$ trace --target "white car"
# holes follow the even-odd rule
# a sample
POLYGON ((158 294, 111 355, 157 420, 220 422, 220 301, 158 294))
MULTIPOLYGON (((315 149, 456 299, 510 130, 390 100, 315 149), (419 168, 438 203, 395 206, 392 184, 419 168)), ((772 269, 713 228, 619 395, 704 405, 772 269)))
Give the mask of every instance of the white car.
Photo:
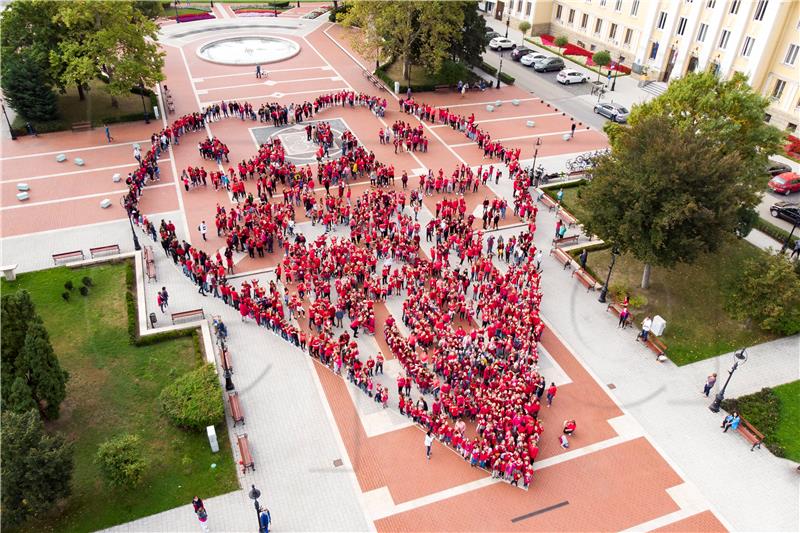
POLYGON ((493 50, 500 50, 511 49, 515 48, 515 44, 512 40, 505 37, 496 37, 489 42, 489 48, 493 50))
POLYGON ((588 79, 586 75, 578 71, 571 69, 564 69, 559 72, 556 79, 560 83, 565 85, 579 83, 585 83, 588 79))
POLYGON ((529 67, 533 65, 537 61, 543 59, 547 57, 544 53, 534 52, 525 55, 521 58, 520 63, 524 65, 529 67))

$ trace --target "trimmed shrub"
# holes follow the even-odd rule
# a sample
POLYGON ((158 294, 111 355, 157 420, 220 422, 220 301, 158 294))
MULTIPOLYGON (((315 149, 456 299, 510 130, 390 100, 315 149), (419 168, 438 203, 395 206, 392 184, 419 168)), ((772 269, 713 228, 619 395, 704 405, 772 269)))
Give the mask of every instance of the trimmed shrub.
POLYGON ((66 291, 64 291, 61 295, 62 299, 64 299, 64 301, 68 302, 70 298, 70 292, 66 291))
POLYGON ((499 76, 500 80, 504 83, 511 85, 515 82, 515 78, 511 76, 504 72, 501 72, 499 76))
POLYGON ((112 438, 100 445, 95 460, 107 482, 115 486, 130 486, 138 484, 141 480, 147 465, 141 450, 141 440, 138 435, 124 434, 112 438))
POLYGON ((82 279, 82 284, 87 287, 91 287, 93 284, 91 277, 85 276, 82 279))
POLYGON ((69 280, 65 282, 64 287, 66 289, 69 291, 72 291, 74 287, 73 282, 70 280, 69 280))
POLYGON ((772 388, 765 387, 758 392, 737 398, 723 400, 721 407, 729 413, 736 411, 749 422, 765 436, 764 443, 771 452, 780 458, 785 455, 785 449, 774 441, 774 435, 780 422, 780 412, 781 400, 772 388))
POLYGON ((88 296, 89 292, 89 291, 88 287, 84 286, 81 286, 79 289, 80 294, 85 297, 88 296))
POLYGON ((199 430, 222 421, 224 417, 224 409, 221 389, 215 369, 213 365, 207 364, 180 377, 162 390, 159 400, 163 412, 176 426, 189 429, 199 430))
POLYGON ((491 76, 496 76, 497 73, 497 69, 484 61, 480 61, 482 62, 478 65, 479 68, 491 76))

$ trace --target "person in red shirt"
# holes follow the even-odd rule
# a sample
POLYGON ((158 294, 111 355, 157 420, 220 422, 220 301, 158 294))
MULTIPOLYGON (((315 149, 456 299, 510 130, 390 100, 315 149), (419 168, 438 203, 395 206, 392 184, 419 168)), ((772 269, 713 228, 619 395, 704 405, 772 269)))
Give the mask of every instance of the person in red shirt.
POLYGON ((557 388, 554 382, 551 382, 551 386, 547 389, 547 406, 550 407, 552 403, 552 401, 555 396, 557 392, 557 388))

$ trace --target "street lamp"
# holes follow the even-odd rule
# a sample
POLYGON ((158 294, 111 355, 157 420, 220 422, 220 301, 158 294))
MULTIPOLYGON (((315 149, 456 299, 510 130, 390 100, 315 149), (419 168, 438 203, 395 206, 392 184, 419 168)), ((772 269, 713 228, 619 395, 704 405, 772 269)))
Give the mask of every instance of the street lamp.
POLYGON ((178 9, 177 4, 177 0, 174 0, 173 4, 175 12, 176 23, 180 23, 178 9))
POLYGON ((224 373, 225 383, 225 387, 226 391, 231 391, 235 389, 235 386, 232 381, 232 374, 229 368, 225 368, 224 373))
POLYGON ((10 133, 12 141, 13 140, 17 140, 17 137, 14 131, 7 114, 4 104, 4 100, 0 98, 0 107, 2 107, 2 111, 9 128, 10 133))
POLYGON ((508 37, 510 22, 511 12, 511 8, 509 8, 508 16, 507 18, 506 25, 505 38, 509 38, 508 37))
POLYGON ((712 412, 716 413, 720 411, 721 402, 723 401, 726 388, 734 372, 736 371, 740 364, 744 364, 747 360, 747 353, 745 348, 742 348, 734 352, 734 363, 732 367, 729 371, 729 375, 721 390, 717 394, 713 402, 709 407, 712 412))
POLYGON ((261 496, 261 491, 255 487, 255 484, 251 485, 251 489, 248 494, 249 498, 253 500, 257 518, 258 527, 258 531, 261 531, 260 512, 260 505, 257 499, 261 496))
POLYGON ((617 77, 618 75, 619 67, 624 57, 620 56, 615 66, 613 80, 610 91, 611 89, 612 93, 615 89, 617 77))
POLYGON ((785 252, 792 240, 793 235, 795 230, 800 222, 800 219, 796 219, 798 220, 795 220, 791 231, 789 235, 783 244, 780 253, 782 254, 785 252))
POLYGON ((140 88, 141 90, 140 95, 142 100, 144 119, 146 124, 149 124, 150 122, 149 116, 146 104, 145 103, 144 95, 145 89, 143 80, 141 81, 140 82, 140 88))
POLYGON ((605 283, 601 290, 598 300, 601 303, 606 303, 606 298, 609 288, 609 283, 613 268, 615 264, 616 258, 620 253, 617 247, 613 247, 611 251, 611 261, 605 283))
POLYGON ((498 70, 497 77, 496 88, 499 89, 500 87, 500 77, 502 72, 502 68, 503 58, 501 57, 498 70))
POLYGON ((132 212, 126 205, 125 200, 125 195, 120 198, 120 204, 127 213, 132 235, 134 247, 135 251, 140 251, 141 247, 138 238, 134 229, 131 216, 132 212))

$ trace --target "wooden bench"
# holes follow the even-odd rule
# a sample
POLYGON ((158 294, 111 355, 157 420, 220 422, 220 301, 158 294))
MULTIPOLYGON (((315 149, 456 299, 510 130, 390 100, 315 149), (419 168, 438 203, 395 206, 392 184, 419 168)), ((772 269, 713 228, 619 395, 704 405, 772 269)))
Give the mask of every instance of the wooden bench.
POLYGON ((255 470, 253 458, 249 449, 249 444, 247 434, 243 434, 237 435, 237 444, 240 455, 240 463, 242 467, 242 472, 245 474, 248 468, 255 470))
POLYGON ((560 239, 553 239, 552 244, 553 247, 558 248, 564 245, 575 244, 579 241, 580 235, 576 234, 577 235, 566 236, 560 239))
POLYGON ((82 250, 76 250, 74 251, 51 254, 55 264, 62 260, 67 260, 80 258, 81 259, 85 259, 85 256, 82 250))
POLYGON ((240 422, 244 425, 244 417, 240 403, 238 393, 234 391, 234 392, 229 393, 228 398, 231 411, 231 415, 234 422, 234 426, 240 422))
POLYGON ((571 214, 563 209, 559 210, 559 211, 557 216, 565 223, 566 223, 568 227, 572 227, 577 223, 577 219, 571 214))
MULTIPOLYGON (((666 354, 667 346, 656 336, 651 332, 648 336, 648 338, 645 344, 650 350, 654 352, 659 359, 666 354)), ((637 339, 641 339, 640 335, 637 339)))
POLYGON ((120 247, 116 244, 111 245, 102 246, 98 247, 90 248, 90 254, 92 258, 99 254, 111 252, 115 254, 120 254, 120 247))
POLYGON ((548 209, 548 211, 551 211, 558 205, 555 200, 545 193, 540 198, 539 196, 539 201, 541 201, 548 209))
POLYGON ((145 246, 143 250, 143 255, 145 263, 145 270, 148 280, 155 281, 157 277, 154 258, 154 254, 153 250, 151 246, 145 246))
MULTIPOLYGON (((622 311, 623 307, 620 303, 612 302, 607 305, 607 310, 613 313, 617 317, 619 317, 622 311)), ((633 324, 634 320, 634 316, 630 313, 624 324, 623 329, 633 324)))
POLYGON ((587 289, 587 292, 595 290, 597 288, 598 282, 587 272, 583 268, 579 268, 573 271, 572 276, 577 278, 587 289))
POLYGON ((84 131, 88 131, 92 129, 92 125, 91 122, 73 122, 71 125, 71 130, 74 132, 84 131))
POLYGON ((757 448, 761 449, 761 444, 764 439, 764 435, 755 428, 752 424, 742 417, 740 417, 740 424, 737 431, 748 440, 752 444, 750 452, 757 448))
POLYGON ((221 354, 221 359, 222 365, 224 370, 227 370, 233 373, 232 359, 229 350, 223 345, 220 352, 221 354))
POLYGON ((563 265, 563 271, 572 266, 572 259, 570 255, 566 252, 559 248, 555 247, 550 250, 550 255, 554 257, 557 261, 563 265))
POLYGON ((183 311, 172 313, 171 316, 174 325, 178 320, 189 319, 193 319, 198 318, 203 319, 205 318, 203 309, 192 309, 194 310, 183 311))

